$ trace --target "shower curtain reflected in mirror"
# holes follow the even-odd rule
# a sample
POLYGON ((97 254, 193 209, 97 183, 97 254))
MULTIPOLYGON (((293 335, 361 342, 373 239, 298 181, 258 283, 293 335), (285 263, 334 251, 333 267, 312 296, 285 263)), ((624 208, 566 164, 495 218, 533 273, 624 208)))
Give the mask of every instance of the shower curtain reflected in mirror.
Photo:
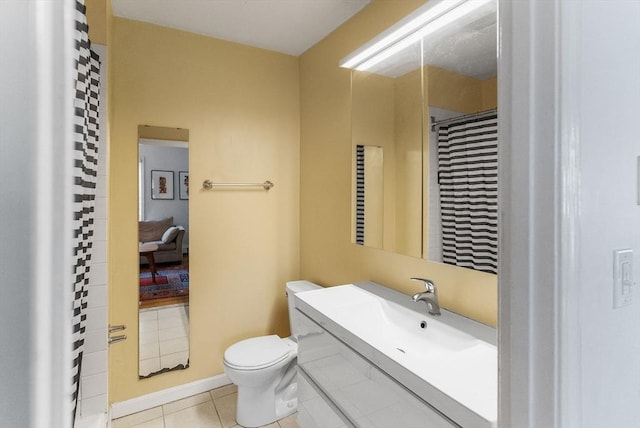
POLYGON ((498 133, 497 114, 495 110, 478 114, 472 114, 446 120, 437 126, 438 136, 438 179, 440 198, 442 242, 442 262, 449 264, 497 274, 498 242, 497 234, 498 212, 497 206, 498 192, 498 133))

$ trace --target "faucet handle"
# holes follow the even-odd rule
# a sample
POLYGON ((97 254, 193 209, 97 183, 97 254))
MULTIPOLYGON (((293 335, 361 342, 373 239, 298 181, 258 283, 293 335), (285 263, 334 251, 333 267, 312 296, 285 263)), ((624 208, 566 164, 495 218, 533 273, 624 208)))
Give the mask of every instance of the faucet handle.
POLYGON ((415 281, 419 281, 423 282, 427 292, 435 293, 436 292, 436 288, 435 284, 432 280, 424 278, 416 277, 411 277, 410 279, 415 281))

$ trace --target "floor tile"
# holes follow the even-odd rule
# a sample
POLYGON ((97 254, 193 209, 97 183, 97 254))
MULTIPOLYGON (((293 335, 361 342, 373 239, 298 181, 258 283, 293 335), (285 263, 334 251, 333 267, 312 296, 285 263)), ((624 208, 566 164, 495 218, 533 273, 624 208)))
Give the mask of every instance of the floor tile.
POLYGON ((147 343, 139 343, 139 359, 142 360, 160 357, 160 347, 159 342, 155 341, 156 342, 152 341, 147 343))
POLYGON ((188 330, 188 325, 189 321, 184 314, 180 316, 160 318, 158 320, 158 327, 160 330, 170 328, 178 327, 182 327, 186 330, 188 330))
POLYGON ((188 330, 184 326, 175 327, 166 329, 162 329, 158 331, 159 336, 159 340, 162 341, 184 337, 188 337, 188 330))
POLYGON ((291 415, 278 421, 278 424, 280 428, 299 428, 299 426, 297 422, 297 413, 295 413, 291 415))
POLYGON ((217 415, 216 410, 212 402, 210 401, 194 406, 166 415, 164 419, 165 421, 165 428, 197 428, 201 427, 216 428, 221 428, 220 420, 217 415))
POLYGON ((160 363, 163 368, 173 368, 181 364, 186 365, 189 359, 189 355, 188 351, 181 352, 165 355, 160 355, 160 363))
POLYGON ((165 428, 165 425, 164 418, 158 418, 132 426, 131 428, 165 428))
POLYGON ((184 409, 190 407, 207 402, 213 402, 209 393, 206 392, 199 394, 179 400, 163 405, 163 409, 165 416, 171 413, 173 413, 184 409))
POLYGON ((184 315, 188 310, 188 306, 180 304, 182 305, 169 306, 158 310, 158 319, 165 318, 170 318, 184 315))
POLYGON ((146 376, 152 373, 159 371, 161 367, 159 358, 153 358, 146 360, 141 360, 139 363, 139 375, 146 376))
POLYGON ((236 424, 236 410, 237 392, 214 399, 214 403, 217 410, 223 427, 231 427, 236 424))
POLYGON ((159 335, 158 330, 153 330, 151 331, 140 331, 139 334, 139 344, 144 344, 152 342, 159 342, 159 335))
POLYGON ((178 352, 189 351, 189 339, 185 337, 183 338, 177 338, 159 342, 160 355, 166 355, 178 352))
POLYGON ((162 418, 163 415, 161 407, 154 407, 154 408, 120 418, 116 419, 112 421, 112 428, 129 428, 139 424, 153 420, 158 418, 162 418))
POLYGON ((146 332, 157 331, 158 329, 158 321, 153 319, 148 319, 146 320, 139 320, 139 331, 142 332, 146 332))
POLYGON ((237 385, 233 384, 229 384, 224 386, 223 386, 210 391, 213 399, 214 399, 235 393, 237 393, 237 385))
POLYGON ((158 318, 157 314, 157 310, 153 309, 149 309, 145 310, 146 309, 141 309, 139 312, 139 321, 156 321, 158 318))
MULTIPOLYGON (((121 418, 112 421, 112 428, 176 428, 180 427, 189 428, 243 428, 235 422, 236 412, 237 389, 236 385, 230 384, 216 389, 179 400, 151 409, 121 418)), ((297 421, 297 414, 294 414, 273 423, 259 428, 299 428, 297 421)))

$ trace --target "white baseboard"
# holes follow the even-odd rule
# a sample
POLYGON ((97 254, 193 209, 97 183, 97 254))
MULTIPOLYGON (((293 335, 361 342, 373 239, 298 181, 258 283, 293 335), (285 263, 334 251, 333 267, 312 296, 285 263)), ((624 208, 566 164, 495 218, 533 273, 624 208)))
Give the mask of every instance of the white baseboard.
POLYGON ((111 406, 111 417, 115 419, 152 408, 161 405, 227 385, 232 383, 225 373, 215 376, 186 384, 173 387, 135 398, 120 402, 113 403, 111 406))

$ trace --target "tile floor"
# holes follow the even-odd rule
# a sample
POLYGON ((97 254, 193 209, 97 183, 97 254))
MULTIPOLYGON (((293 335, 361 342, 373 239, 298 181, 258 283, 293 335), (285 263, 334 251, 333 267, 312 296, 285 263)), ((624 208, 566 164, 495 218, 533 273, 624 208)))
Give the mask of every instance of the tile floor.
MULTIPOLYGON (((236 409, 237 389, 235 385, 228 385, 210 391, 160 406, 141 412, 113 420, 112 428, 218 428, 241 427, 235 422, 236 409)), ((299 428, 296 419, 296 413, 283 419, 266 426, 270 428, 299 428)))
POLYGON ((158 371, 162 368, 172 368, 188 362, 189 356, 189 325, 188 314, 189 306, 184 304, 179 304, 139 310, 139 354, 140 360, 139 373, 142 377, 158 371))

